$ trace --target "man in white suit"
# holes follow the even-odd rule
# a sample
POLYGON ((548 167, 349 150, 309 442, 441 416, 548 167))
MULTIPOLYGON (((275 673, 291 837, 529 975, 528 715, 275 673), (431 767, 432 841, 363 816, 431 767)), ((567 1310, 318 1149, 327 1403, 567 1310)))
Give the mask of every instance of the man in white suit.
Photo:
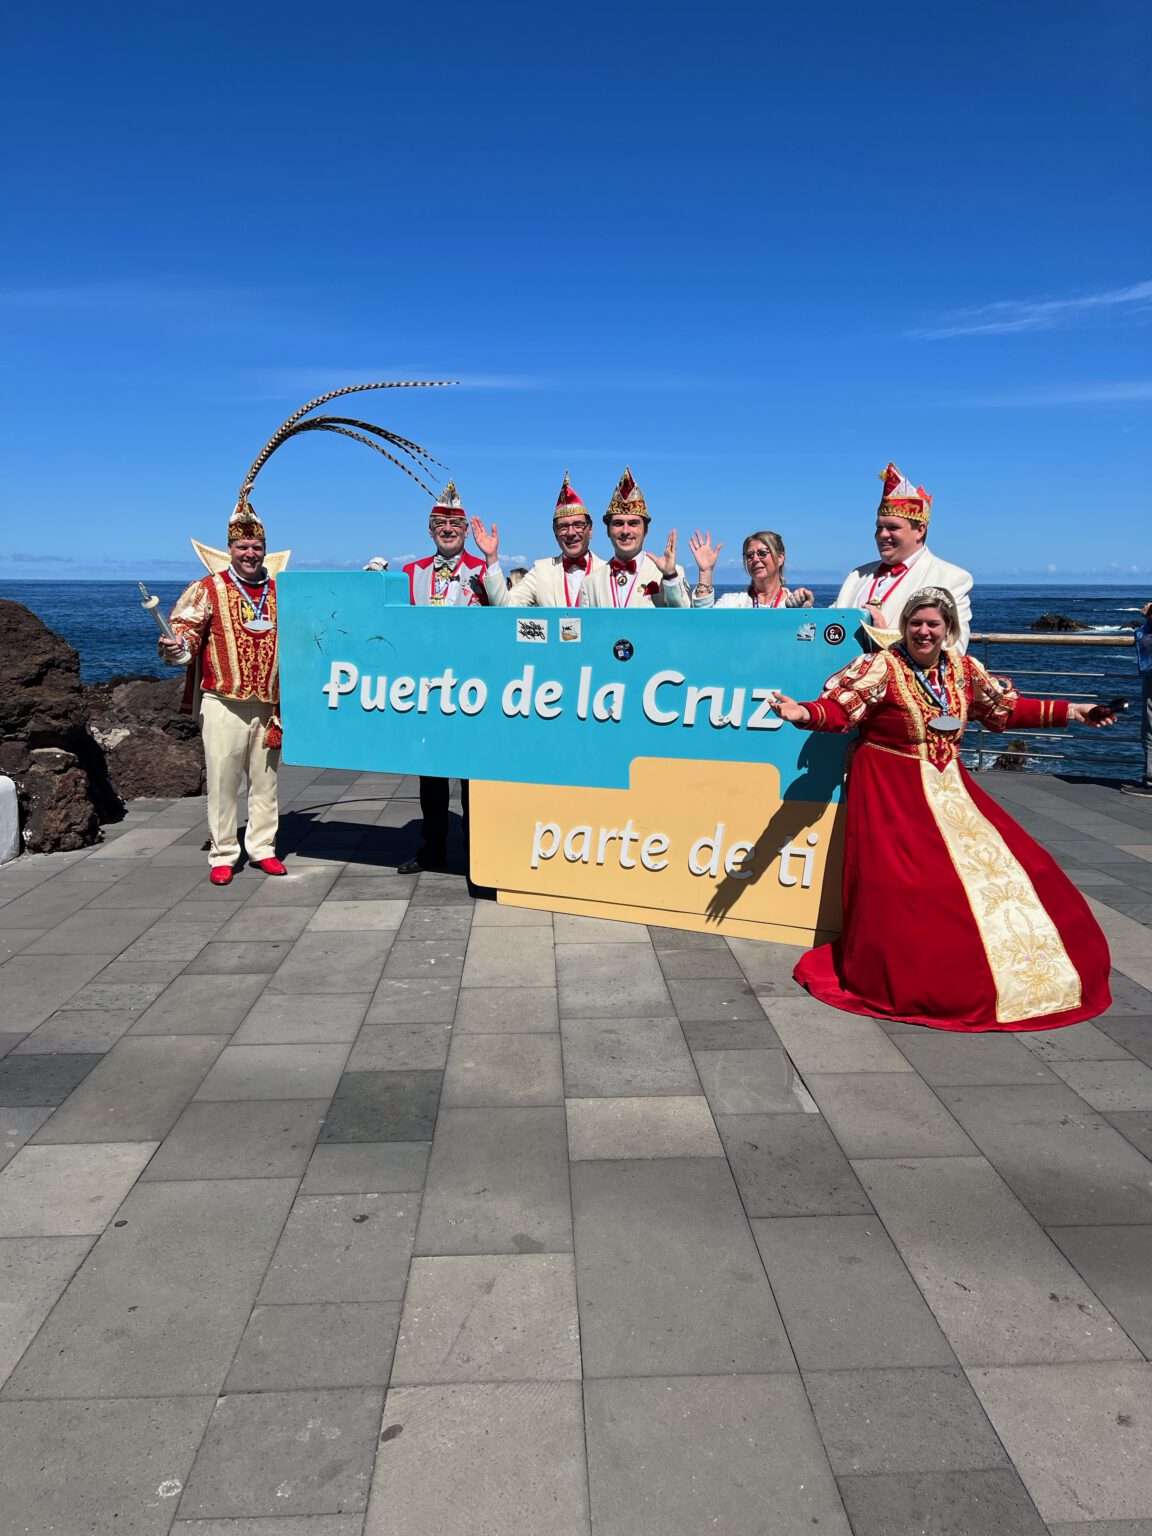
POLYGON ((905 602, 916 592, 931 585, 949 590, 956 602, 961 632, 957 648, 963 653, 967 647, 971 623, 970 593, 974 582, 971 573, 936 556, 927 548, 926 537, 933 499, 922 486, 914 487, 892 462, 880 476, 885 485, 877 513, 875 538, 880 559, 856 567, 846 577, 833 606, 863 609, 869 630, 877 643, 886 647, 899 639, 899 617, 905 602))
POLYGON ((583 605, 589 607, 618 608, 652 607, 689 608, 692 601, 683 569, 676 564, 676 531, 671 530, 662 556, 654 556, 643 549, 650 523, 645 498, 627 467, 612 495, 604 520, 613 551, 612 558, 585 579, 583 605))
POLYGON ((553 529, 560 551, 558 555, 537 561, 522 579, 510 587, 499 563, 498 531, 495 522, 489 531, 478 517, 472 519, 472 529, 475 541, 487 562, 483 580, 489 603, 494 606, 533 606, 575 608, 583 605, 585 579, 604 562, 589 549, 593 523, 585 505, 571 485, 566 471, 553 515, 553 529))

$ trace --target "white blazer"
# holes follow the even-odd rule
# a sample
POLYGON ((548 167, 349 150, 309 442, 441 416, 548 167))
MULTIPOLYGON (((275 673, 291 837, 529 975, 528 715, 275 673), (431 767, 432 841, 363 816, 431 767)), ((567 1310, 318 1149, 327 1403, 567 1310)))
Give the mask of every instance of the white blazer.
MULTIPOLYGON (((935 556, 925 545, 909 563, 908 572, 888 585, 878 605, 885 621, 883 629, 875 628, 870 631, 881 645, 890 645, 900 638, 899 618, 905 604, 918 590, 934 586, 947 590, 956 602, 961 634, 956 650, 965 652, 968 646, 971 624, 971 607, 969 595, 973 586, 973 577, 968 571, 935 556)), ((885 570, 884 562, 876 560, 855 568, 846 576, 833 607, 862 608, 870 596, 875 578, 885 570)))
POLYGON ((609 563, 604 562, 586 578, 582 606, 607 608, 620 607, 636 608, 647 607, 688 608, 691 604, 690 594, 683 567, 676 566, 676 580, 665 582, 661 571, 645 551, 638 557, 635 581, 629 576, 625 585, 616 585, 609 563), (654 584, 656 590, 651 594, 644 589, 654 584))
MULTIPOLYGON (((575 603, 570 605, 566 599, 562 556, 558 555, 536 561, 527 574, 515 587, 509 587, 499 563, 488 565, 484 575, 484 585, 490 604, 494 606, 537 606, 550 607, 587 606, 587 600, 583 589, 591 574, 605 563, 594 552, 591 556, 591 570, 581 577, 580 592, 575 603)), ((573 583, 569 577, 569 590, 573 583)))

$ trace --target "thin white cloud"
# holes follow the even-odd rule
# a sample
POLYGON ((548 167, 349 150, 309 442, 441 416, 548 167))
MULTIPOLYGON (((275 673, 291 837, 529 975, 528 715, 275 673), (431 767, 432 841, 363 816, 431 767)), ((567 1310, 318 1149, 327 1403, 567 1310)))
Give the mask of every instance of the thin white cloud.
POLYGON ((1141 310, 1152 308, 1152 280, 1126 287, 1064 299, 1028 300, 1005 300, 951 313, 935 326, 911 331, 909 335, 920 340, 938 340, 969 336, 1017 334, 1049 330, 1085 317, 1091 313, 1125 307, 1141 310))
POLYGON ((966 406, 992 408, 1011 408, 1081 406, 1104 404, 1136 404, 1152 402, 1152 379, 1068 386, 1041 390, 1022 390, 1014 393, 977 397, 958 402, 966 406))

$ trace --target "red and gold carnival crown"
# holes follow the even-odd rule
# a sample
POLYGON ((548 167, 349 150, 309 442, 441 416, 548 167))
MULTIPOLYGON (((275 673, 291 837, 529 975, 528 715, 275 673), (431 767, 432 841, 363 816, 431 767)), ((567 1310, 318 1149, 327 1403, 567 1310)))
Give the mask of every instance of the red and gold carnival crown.
POLYGON ((454 481, 450 480, 437 498, 431 510, 430 515, 453 516, 461 518, 466 518, 465 510, 454 481))
POLYGON ((579 495, 571 485, 569 474, 566 469, 557 499, 553 516, 554 520, 560 516, 582 514, 587 515, 587 509, 579 495))
POLYGON ((606 524, 612 516, 622 513, 638 514, 648 523, 650 519, 644 495, 636 483, 630 469, 626 468, 612 494, 604 519, 606 524))
POLYGON ((902 517, 912 522, 928 524, 931 513, 932 498, 922 485, 914 487, 894 463, 890 462, 879 475, 884 485, 878 513, 902 517))
POLYGON ((227 540, 229 544, 240 539, 258 539, 262 542, 266 542, 265 527, 246 497, 235 509, 229 521, 227 532, 227 540))

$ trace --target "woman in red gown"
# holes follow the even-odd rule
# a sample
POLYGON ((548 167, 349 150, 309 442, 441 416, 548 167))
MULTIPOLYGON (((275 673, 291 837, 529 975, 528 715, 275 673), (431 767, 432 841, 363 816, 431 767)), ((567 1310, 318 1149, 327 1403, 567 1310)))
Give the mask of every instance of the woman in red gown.
POLYGON ((810 950, 795 967, 795 978, 821 1001, 841 1010, 957 1031, 1031 1030, 1061 1027, 1098 1016, 1110 1006, 1108 947, 1084 899, 1050 857, 975 783, 958 758, 964 722, 977 719, 992 730, 1114 723, 1101 706, 1021 698, 1008 680, 993 678, 978 661, 945 648, 959 633, 954 603, 946 591, 932 587, 913 595, 902 612, 900 645, 859 658, 828 681, 820 699, 804 704, 779 695, 775 712, 803 729, 860 733, 850 766, 843 879, 843 930, 838 941, 810 950))

